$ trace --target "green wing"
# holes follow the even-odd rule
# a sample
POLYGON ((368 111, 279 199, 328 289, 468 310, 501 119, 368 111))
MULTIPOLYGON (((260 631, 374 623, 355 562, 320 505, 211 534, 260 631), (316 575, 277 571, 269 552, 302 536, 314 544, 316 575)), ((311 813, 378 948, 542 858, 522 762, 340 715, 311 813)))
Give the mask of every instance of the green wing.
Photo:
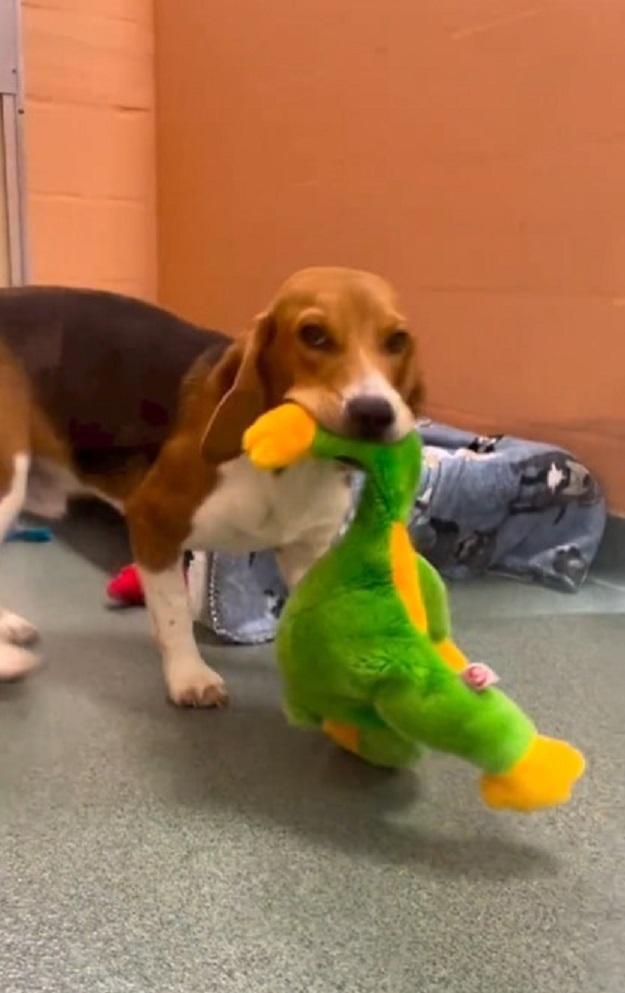
POLYGON ((439 573, 423 556, 416 554, 417 565, 421 590, 428 621, 428 632, 432 640, 437 643, 451 636, 451 627, 448 600, 445 586, 439 573))

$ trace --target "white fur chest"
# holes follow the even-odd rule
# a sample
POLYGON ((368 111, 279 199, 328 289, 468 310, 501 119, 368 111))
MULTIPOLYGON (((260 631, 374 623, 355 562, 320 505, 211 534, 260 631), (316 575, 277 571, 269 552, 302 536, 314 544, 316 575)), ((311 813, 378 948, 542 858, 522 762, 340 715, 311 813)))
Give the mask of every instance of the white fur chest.
POLYGON ((350 494, 345 471, 335 463, 304 460, 277 474, 256 469, 245 455, 222 467, 218 485, 194 514, 188 544, 191 549, 205 549, 236 554, 286 546, 298 542, 319 531, 338 530, 349 506, 350 494))

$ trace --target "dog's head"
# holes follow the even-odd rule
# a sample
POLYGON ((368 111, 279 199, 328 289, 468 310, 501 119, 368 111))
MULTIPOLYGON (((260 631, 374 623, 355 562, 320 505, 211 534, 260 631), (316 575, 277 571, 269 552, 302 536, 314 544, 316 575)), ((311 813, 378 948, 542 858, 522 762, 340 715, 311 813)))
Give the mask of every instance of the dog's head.
POLYGON ((242 433, 263 412, 288 398, 301 404, 323 426, 334 433, 375 441, 393 441, 405 435, 411 428, 423 398, 423 385, 417 361, 415 337, 399 310, 393 289, 380 277, 364 272, 339 268, 314 268, 300 271, 287 280, 268 309, 257 318, 251 331, 231 346, 214 373, 220 379, 222 396, 205 433, 203 447, 208 456, 231 457, 240 451, 242 433))

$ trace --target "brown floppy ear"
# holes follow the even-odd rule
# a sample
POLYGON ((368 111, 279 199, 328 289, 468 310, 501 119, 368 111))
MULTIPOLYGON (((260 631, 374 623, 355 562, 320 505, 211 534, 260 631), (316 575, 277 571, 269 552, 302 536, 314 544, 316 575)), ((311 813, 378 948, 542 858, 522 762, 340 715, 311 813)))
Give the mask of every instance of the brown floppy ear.
POLYGON ((401 394, 406 404, 416 418, 423 413, 423 406, 425 399, 425 386, 419 362, 416 347, 413 345, 410 356, 408 357, 400 389, 401 394))
POLYGON ((257 318, 251 331, 240 341, 235 342, 228 350, 213 372, 218 394, 221 398, 210 419, 204 433, 201 444, 202 455, 209 461, 219 463, 235 458, 241 453, 243 435, 247 429, 267 408, 268 398, 260 367, 262 353, 271 340, 273 326, 270 314, 264 314, 257 318))

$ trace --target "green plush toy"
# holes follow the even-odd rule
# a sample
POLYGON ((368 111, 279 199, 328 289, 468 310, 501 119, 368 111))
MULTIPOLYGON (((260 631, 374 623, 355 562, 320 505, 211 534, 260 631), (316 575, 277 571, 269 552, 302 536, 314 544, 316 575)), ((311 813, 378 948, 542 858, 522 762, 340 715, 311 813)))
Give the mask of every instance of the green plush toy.
POLYGON ((355 517, 340 540, 316 564, 292 592, 279 623, 276 645, 283 680, 287 715, 293 723, 322 729, 335 743, 378 766, 403 767, 415 762, 425 746, 458 755, 482 769, 481 794, 489 806, 527 812, 567 801, 584 768, 583 756, 568 743, 539 735, 531 721, 515 703, 492 685, 497 679, 487 666, 469 663, 451 639, 446 590, 438 572, 414 550, 406 526, 420 477, 421 443, 416 431, 389 446, 342 438, 324 431, 297 404, 286 404, 262 416, 245 434, 244 447, 254 465, 267 469, 282 468, 307 455, 349 461, 362 467, 367 477, 355 517))

